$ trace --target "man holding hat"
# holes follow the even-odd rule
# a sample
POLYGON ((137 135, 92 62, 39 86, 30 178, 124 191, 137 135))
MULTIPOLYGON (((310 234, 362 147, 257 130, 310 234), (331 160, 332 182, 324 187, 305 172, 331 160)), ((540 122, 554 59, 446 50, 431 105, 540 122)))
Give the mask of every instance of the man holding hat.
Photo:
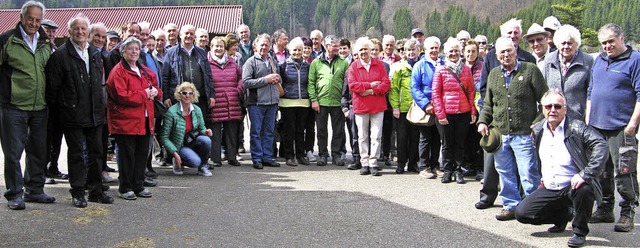
POLYGON ((548 52, 549 48, 548 43, 548 37, 550 36, 550 32, 545 30, 543 27, 536 23, 533 23, 529 29, 528 28, 527 34, 523 37, 528 43, 531 49, 532 53, 536 60, 536 64, 541 71, 544 71, 545 63, 545 57, 548 52))
POLYGON ((549 47, 549 53, 550 53, 557 50, 557 48, 553 41, 553 38, 555 33, 558 28, 560 28, 561 24, 556 17, 552 16, 548 16, 543 22, 543 27, 546 31, 550 32, 550 34, 547 38, 548 43, 549 47))

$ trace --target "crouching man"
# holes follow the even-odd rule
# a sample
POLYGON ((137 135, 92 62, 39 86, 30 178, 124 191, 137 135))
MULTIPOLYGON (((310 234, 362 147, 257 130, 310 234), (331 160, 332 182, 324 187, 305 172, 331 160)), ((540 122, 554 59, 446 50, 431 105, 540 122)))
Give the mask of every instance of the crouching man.
POLYGON ((573 219, 572 224, 574 234, 568 241, 569 247, 579 247, 585 244, 586 235, 589 233, 588 222, 591 216, 594 200, 600 202, 602 195, 601 187, 596 179, 603 171, 605 162, 608 157, 608 145, 599 132, 579 120, 567 117, 566 100, 560 91, 555 88, 545 93, 541 101, 545 120, 537 123, 533 129, 535 142, 541 167, 542 182, 540 187, 522 201, 516 208, 516 218, 519 222, 529 224, 555 224, 548 231, 554 233, 564 231, 568 221, 573 219))

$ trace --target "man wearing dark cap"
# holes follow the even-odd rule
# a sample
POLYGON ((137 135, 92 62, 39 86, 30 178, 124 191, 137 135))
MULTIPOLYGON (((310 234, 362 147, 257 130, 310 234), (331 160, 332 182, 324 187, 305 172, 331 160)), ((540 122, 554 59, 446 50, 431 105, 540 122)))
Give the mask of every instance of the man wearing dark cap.
POLYGON ((41 22, 41 26, 43 27, 48 38, 51 42, 52 48, 52 52, 51 50, 52 54, 57 48, 54 42, 55 40, 56 33, 59 27, 56 23, 51 20, 47 19, 45 19, 41 22))
POLYGON ((117 32, 115 31, 108 31, 107 34, 107 51, 110 51, 120 42, 120 38, 117 32))
POLYGON ((413 28, 411 32, 411 37, 415 38, 419 41, 421 45, 424 43, 425 38, 425 34, 423 30, 419 28, 413 28))

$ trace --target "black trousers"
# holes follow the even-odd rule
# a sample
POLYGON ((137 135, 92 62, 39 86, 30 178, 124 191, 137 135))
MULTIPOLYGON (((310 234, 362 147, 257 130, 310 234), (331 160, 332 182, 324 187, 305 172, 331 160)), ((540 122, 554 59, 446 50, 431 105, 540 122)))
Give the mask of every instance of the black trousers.
POLYGON ((212 131, 213 135, 211 136, 212 146, 210 153, 211 160, 215 163, 221 163, 221 152, 223 140, 226 145, 225 154, 228 160, 231 161, 236 160, 238 141, 239 136, 237 134, 242 122, 238 121, 228 121, 226 122, 217 122, 212 124, 212 131), (232 148, 236 147, 236 149, 232 148))
POLYGON ((345 122, 344 114, 339 106, 334 107, 320 106, 320 112, 316 114, 318 147, 319 149, 319 156, 328 158, 329 154, 327 147, 328 143, 328 127, 327 123, 330 117, 332 129, 331 152, 333 159, 340 159, 341 155, 341 150, 344 143, 345 136, 344 132, 345 126, 344 122, 345 122))
POLYGON ((419 170, 421 171, 428 168, 433 169, 437 168, 439 164, 439 160, 441 144, 440 137, 437 129, 435 125, 427 127, 425 126, 419 126, 418 130, 420 134, 419 147, 419 170))
POLYGON ((480 139, 483 138, 481 134, 477 132, 477 123, 469 124, 469 128, 466 137, 465 143, 465 147, 464 162, 470 164, 468 169, 478 171, 484 171, 483 155, 483 151, 479 144, 480 139))
POLYGON ((307 121, 308 108, 304 107, 281 107, 280 110, 282 117, 284 128, 281 154, 284 153, 285 158, 289 159, 305 157, 305 125, 307 121))
POLYGON ((118 151, 117 158, 119 174, 119 193, 125 193, 131 191, 137 193, 145 190, 143 185, 145 168, 149 151, 149 144, 150 136, 148 132, 144 135, 115 135, 116 141, 118 145, 118 151))
POLYGON ((573 233, 585 236, 589 233, 588 222, 591 216, 594 203, 594 194, 589 184, 584 183, 576 190, 571 189, 570 185, 561 190, 550 190, 543 187, 539 188, 525 198, 515 209, 516 219, 521 223, 538 225, 541 224, 554 224, 559 225, 569 220, 571 212, 570 207, 575 208, 575 216, 572 223, 573 233))
POLYGON ((487 203, 491 205, 495 202, 499 192, 499 176, 495 168, 494 154, 490 153, 486 153, 485 151, 484 156, 484 182, 480 191, 480 201, 487 203))
POLYGON ((68 148, 67 161, 68 159, 69 181, 71 187, 70 192, 74 197, 80 197, 84 196, 85 186, 89 189, 90 194, 102 194, 102 184, 101 175, 103 159, 103 153, 104 153, 102 140, 103 136, 103 124, 95 127, 77 128, 64 128, 64 135, 68 148), (86 158, 85 155, 85 148, 86 150, 86 158))
POLYGON ((381 157, 385 157, 390 158, 391 156, 391 152, 394 141, 393 138, 394 125, 393 110, 389 107, 384 113, 382 130, 381 145, 381 157))
POLYGON ((457 171, 461 171, 461 167, 463 162, 465 145, 465 141, 471 118, 470 112, 466 113, 458 114, 447 114, 446 117, 449 123, 448 125, 442 125, 438 122, 435 122, 443 141, 442 146, 443 163, 444 171, 450 172, 457 171))
POLYGON ((398 161, 398 165, 403 165, 408 162, 410 166, 417 166, 419 158, 418 154, 418 150, 419 136, 418 127, 409 122, 406 118, 406 113, 401 113, 399 119, 395 119, 396 123, 397 131, 397 145, 398 161))
POLYGON ((307 119, 305 123, 305 152, 308 151, 313 151, 314 149, 316 133, 315 131, 316 127, 316 113, 312 108, 308 108, 307 111, 307 119))
POLYGON ((48 159, 47 172, 52 174, 56 174, 59 172, 58 163, 59 155, 60 155, 63 136, 64 131, 61 125, 60 120, 60 114, 56 107, 51 107, 53 108, 49 108, 49 112, 47 126, 47 157, 48 159))

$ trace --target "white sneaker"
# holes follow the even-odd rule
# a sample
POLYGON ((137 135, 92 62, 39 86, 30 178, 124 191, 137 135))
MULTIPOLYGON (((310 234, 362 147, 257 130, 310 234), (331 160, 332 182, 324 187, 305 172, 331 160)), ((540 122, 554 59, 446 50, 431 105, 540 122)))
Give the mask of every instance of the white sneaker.
POLYGON ((227 159, 226 154, 223 152, 221 155, 221 159, 222 161, 226 161, 227 159))
POLYGON ((316 162, 316 158, 313 153, 312 151, 308 151, 307 154, 307 158, 309 162, 316 162))
POLYGON ((212 174, 207 167, 208 166, 201 166, 198 173, 199 174, 205 177, 211 177, 212 175, 212 174))
POLYGON ((236 157, 237 161, 243 161, 244 160, 242 156, 239 154, 238 153, 236 157))
POLYGON ((172 170, 175 175, 183 175, 183 170, 181 166, 179 169, 175 160, 175 158, 173 159, 172 160, 173 167, 172 170))

